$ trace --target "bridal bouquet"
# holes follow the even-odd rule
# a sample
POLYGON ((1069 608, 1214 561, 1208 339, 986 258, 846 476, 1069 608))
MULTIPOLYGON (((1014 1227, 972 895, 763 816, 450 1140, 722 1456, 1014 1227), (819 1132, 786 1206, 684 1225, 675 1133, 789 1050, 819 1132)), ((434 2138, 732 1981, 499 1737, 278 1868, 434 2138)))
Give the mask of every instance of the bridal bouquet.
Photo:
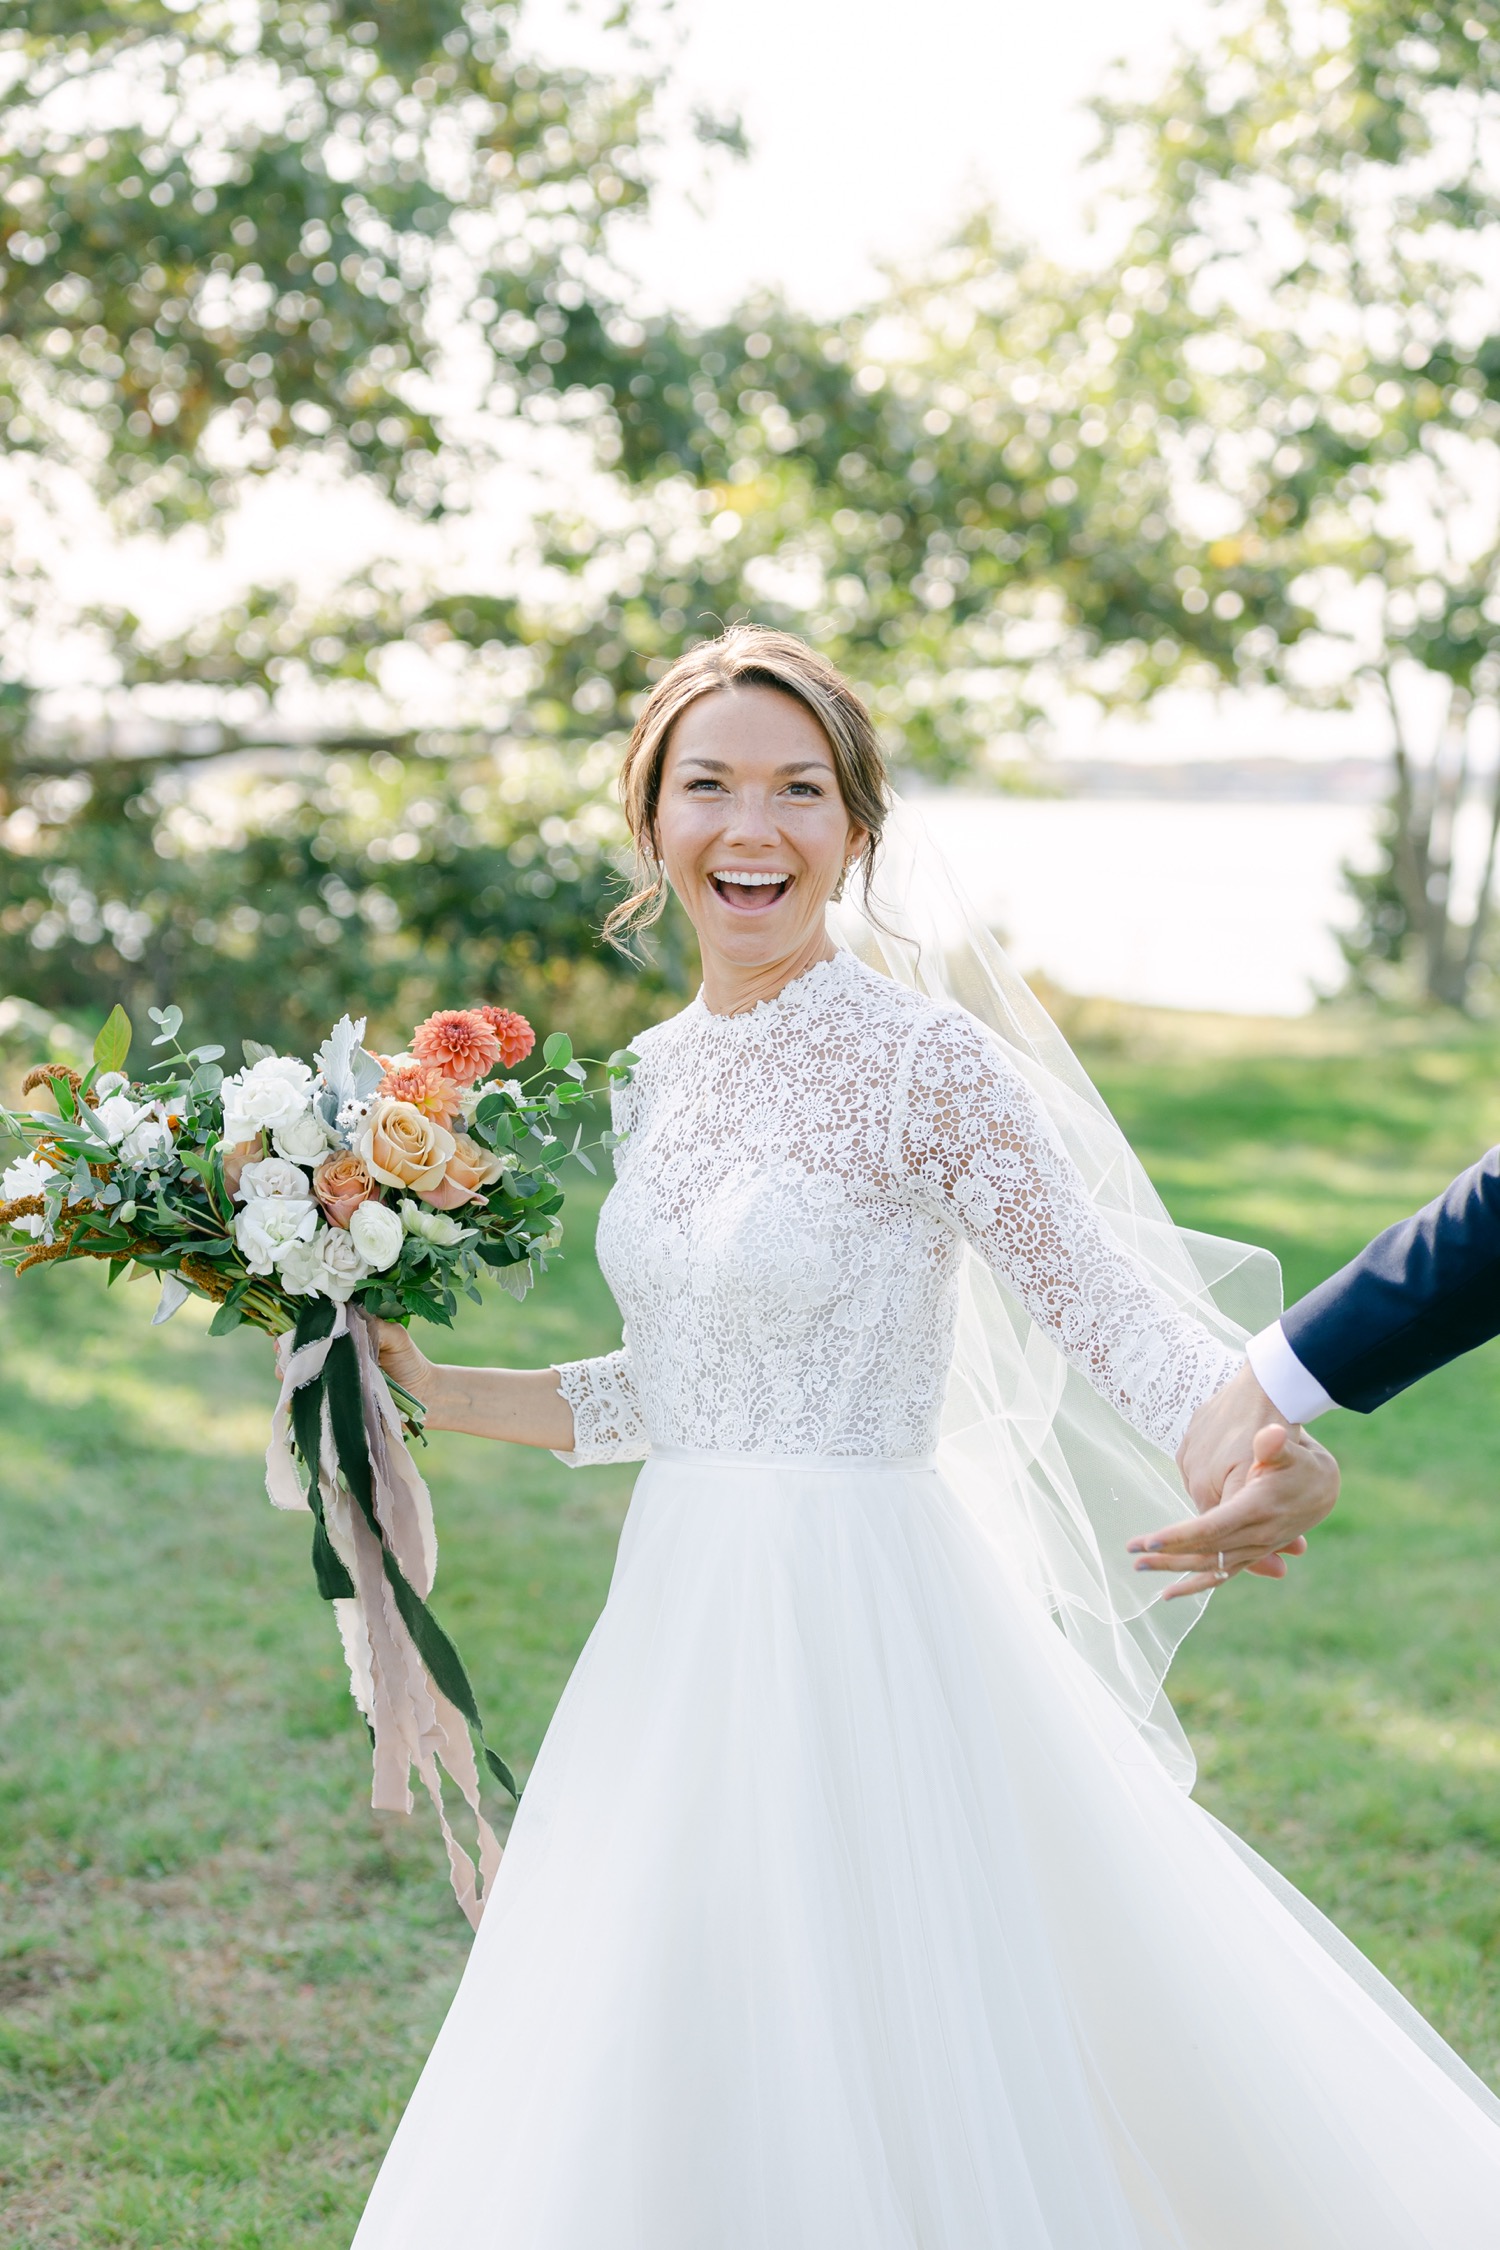
MULTIPOLYGON (((52 1063, 30 1072, 22 1091, 51 1090, 57 1113, 0 1111, 0 1124, 26 1151, 0 1177, 0 1263, 20 1271, 55 1260, 101 1259, 110 1272, 160 1276, 159 1323, 195 1293, 215 1303, 211 1335, 251 1321, 277 1339, 282 1382, 267 1459, 268 1492, 278 1506, 311 1510, 315 1580, 338 1617, 354 1696, 373 1736, 375 1808, 410 1811, 410 1769, 415 1766, 438 1811, 459 1903, 476 1923, 481 1901, 473 1864, 453 1836, 442 1806, 439 1761, 475 1813, 485 1896, 500 1850, 481 1809, 471 1727, 488 1767, 514 1797, 519 1791, 507 1763, 489 1746, 464 1664, 427 1606, 437 1563, 431 1503, 406 1441, 420 1430, 420 1406, 381 1374, 374 1321, 453 1323, 461 1293, 478 1302, 486 1274, 520 1297, 561 1238, 559 1163, 570 1154, 592 1172, 581 1119, 568 1138, 569 1112, 588 1101, 587 1070, 561 1032, 545 1041, 540 1072, 515 1078, 536 1043, 526 1019, 499 1007, 440 1010, 416 1028, 407 1051, 384 1057, 365 1048, 365 1022, 343 1017, 310 1063, 247 1040, 242 1068, 226 1076, 221 1045, 180 1047, 181 1010, 151 1010, 160 1057, 139 1081, 126 1074, 133 1027, 116 1006, 100 1034, 86 1075, 52 1063)), ((635 1057, 620 1051, 600 1067, 609 1083, 628 1075, 635 1057)))

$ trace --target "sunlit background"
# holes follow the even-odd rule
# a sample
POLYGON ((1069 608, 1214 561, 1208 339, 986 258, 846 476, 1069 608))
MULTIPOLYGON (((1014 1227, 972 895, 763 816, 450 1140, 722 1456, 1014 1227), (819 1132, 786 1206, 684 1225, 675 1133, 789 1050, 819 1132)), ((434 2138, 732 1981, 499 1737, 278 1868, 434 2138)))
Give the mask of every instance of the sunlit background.
MULTIPOLYGON (((1395 272, 1325 264, 1314 288, 1290 247, 1333 225, 1315 194, 1296 207, 1318 165, 1338 160, 1340 104, 1366 66, 1316 10, 1292 11, 1312 112, 1299 112, 1284 56, 1254 56, 1258 11, 1145 0, 1128 17, 1095 0, 1064 10, 938 0, 917 19, 893 0, 854 7, 772 0, 750 20, 723 0, 641 8, 622 23, 603 0, 535 0, 516 47, 535 57, 548 114, 469 180, 462 86, 438 104, 376 71, 324 80, 350 243, 284 273, 258 357, 254 299, 267 271, 248 208, 213 183, 238 151, 253 196, 272 171, 285 67, 316 47, 311 30, 282 51, 280 98, 212 14, 179 8, 196 59, 175 89, 131 62, 12 101, 12 269, 32 290, 7 347, 6 666, 25 751, 5 792, 9 935, 0 984, 65 1021, 122 981, 162 999, 176 954, 209 949, 227 965, 258 949, 242 881, 226 914, 157 900, 114 848, 96 866, 71 848, 109 819, 95 761, 104 743, 164 761, 122 832, 183 856, 217 855, 205 892, 229 879, 226 854, 316 819, 359 863, 304 915, 316 945, 409 915, 434 835, 469 820, 491 773, 512 810, 488 840, 519 866, 617 852, 607 771, 652 668, 720 616, 770 615, 813 633, 870 686, 907 784, 1025 970, 1057 987, 1191 1009, 1295 1015, 1350 987, 1422 985, 1425 906, 1385 897, 1404 863, 1384 844, 1396 730, 1382 670, 1435 801, 1415 808, 1432 868, 1406 871, 1441 898, 1440 946, 1474 957, 1452 991, 1484 1005, 1485 943, 1462 941, 1488 864, 1494 733, 1486 620, 1475 642, 1495 535, 1492 406, 1450 363, 1422 403, 1421 355, 1441 331, 1463 349, 1476 334, 1490 231, 1434 258, 1444 191, 1459 174, 1413 147, 1408 169, 1367 165, 1349 200, 1369 224, 1397 178, 1430 195, 1395 272), (1225 76, 1201 96, 1204 135, 1247 69, 1252 135, 1217 190, 1173 174, 1174 41, 1211 51, 1225 76), (401 102, 418 172, 458 202, 424 263, 421 218, 398 246, 358 214, 360 162, 389 163, 401 102), (800 436, 829 364, 844 364, 847 407, 901 396, 901 430, 872 414, 875 471, 800 436), (342 333, 362 375, 304 367, 315 314, 297 293, 315 265, 364 310, 342 333), (368 858, 366 829, 414 797, 406 891, 396 900, 368 858), (600 84, 635 104, 619 176, 597 193, 600 84), (614 583, 637 588, 648 625, 614 636, 600 621, 614 583), (156 212, 180 212, 190 188, 196 234, 152 262, 156 212), (1349 308, 1383 287, 1405 304, 1395 328, 1349 308), (1100 163, 1099 96, 1134 108, 1100 163), (1078 353, 1104 353, 1097 412, 1083 404, 1078 353), (91 200, 111 224, 90 245, 75 227, 91 200), (919 453, 934 413, 949 435, 937 461, 919 453), (1236 420, 1281 422, 1258 454, 1236 420), (1191 362, 1183 401, 1164 404, 1171 367, 1191 362), (412 791, 424 758, 444 788, 412 791)), ((1438 154, 1478 85, 1455 93, 1448 58, 1431 74, 1438 154)), ((609 981, 580 926, 568 954, 609 981)), ((1483 77, 1479 50, 1456 17, 1451 32, 1483 77)))
MULTIPOLYGON (((146 1070, 148 1007, 180 1006, 192 1040, 311 1055, 346 1008, 394 1042, 434 1006, 496 1001, 600 1054, 683 1003, 696 964, 672 915, 638 966, 598 942, 626 857, 612 778, 640 700, 679 651, 729 617, 781 622, 823 646, 868 693, 903 786, 1058 1017, 1180 1224, 1268 1246, 1298 1296, 1475 1160, 1500 1114, 1493 878, 1500 825, 1500 0, 1075 0, 1046 10, 1014 0, 583 0, 11 0, 0 35, 0 1100, 44 1057, 82 1060, 118 1000, 146 1070)), ((156 1294, 62 1260, 1 1278, 0 2241, 21 2250, 342 2250, 462 1967, 467 1940, 428 1827, 370 1815, 368 1756, 326 1610, 308 1591, 306 1523, 264 1503, 269 1358, 258 1332, 213 1336, 201 1297, 153 1328, 156 1294)), ((1500 2084, 1500 1557, 1493 1346, 1437 1373, 1371 1418, 1329 1417, 1345 1497, 1286 1581, 1226 1587, 1172 1678, 1207 1802, 1334 1917, 1478 2069, 1500 2084)), ((442 1536, 436 1599, 505 1752, 525 1771, 606 1593, 630 1478, 438 1432, 426 1457, 442 1536)), ((528 1299, 465 1307, 440 1356, 530 1366, 612 1350, 621 1326, 590 1246, 602 1183, 568 1166, 563 1255, 528 1299)))

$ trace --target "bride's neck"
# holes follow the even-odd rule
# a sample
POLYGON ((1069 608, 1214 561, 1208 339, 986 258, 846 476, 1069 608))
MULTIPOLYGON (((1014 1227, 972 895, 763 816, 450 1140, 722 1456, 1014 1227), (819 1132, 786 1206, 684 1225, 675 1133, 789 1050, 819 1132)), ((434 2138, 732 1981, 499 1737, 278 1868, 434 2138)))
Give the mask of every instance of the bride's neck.
POLYGON ((793 954, 772 964, 749 966, 724 959, 705 948, 701 949, 703 1002, 714 1015, 742 1014, 760 1003, 774 998, 781 990, 819 962, 833 958, 837 950, 825 929, 814 930, 804 945, 793 954))

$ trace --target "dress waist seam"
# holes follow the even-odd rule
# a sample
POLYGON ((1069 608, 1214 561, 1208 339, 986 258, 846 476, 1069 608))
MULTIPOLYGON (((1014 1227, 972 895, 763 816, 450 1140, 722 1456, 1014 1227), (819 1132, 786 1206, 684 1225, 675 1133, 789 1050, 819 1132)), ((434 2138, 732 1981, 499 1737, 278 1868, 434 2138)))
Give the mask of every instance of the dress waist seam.
POLYGON ((881 1471, 931 1471, 937 1466, 934 1452, 898 1456, 815 1453, 797 1454, 761 1452, 737 1452, 718 1449, 652 1444, 645 1462, 673 1462, 698 1466, 847 1473, 881 1471))

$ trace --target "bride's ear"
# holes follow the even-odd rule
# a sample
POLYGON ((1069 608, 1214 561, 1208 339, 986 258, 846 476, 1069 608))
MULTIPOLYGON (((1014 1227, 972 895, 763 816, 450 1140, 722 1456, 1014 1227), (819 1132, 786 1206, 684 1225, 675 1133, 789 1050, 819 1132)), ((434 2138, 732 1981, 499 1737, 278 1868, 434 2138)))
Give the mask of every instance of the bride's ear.
POLYGON ((871 841, 869 831, 861 827, 851 825, 842 868, 837 882, 831 896, 833 903, 841 900, 849 877, 868 853, 871 841))

